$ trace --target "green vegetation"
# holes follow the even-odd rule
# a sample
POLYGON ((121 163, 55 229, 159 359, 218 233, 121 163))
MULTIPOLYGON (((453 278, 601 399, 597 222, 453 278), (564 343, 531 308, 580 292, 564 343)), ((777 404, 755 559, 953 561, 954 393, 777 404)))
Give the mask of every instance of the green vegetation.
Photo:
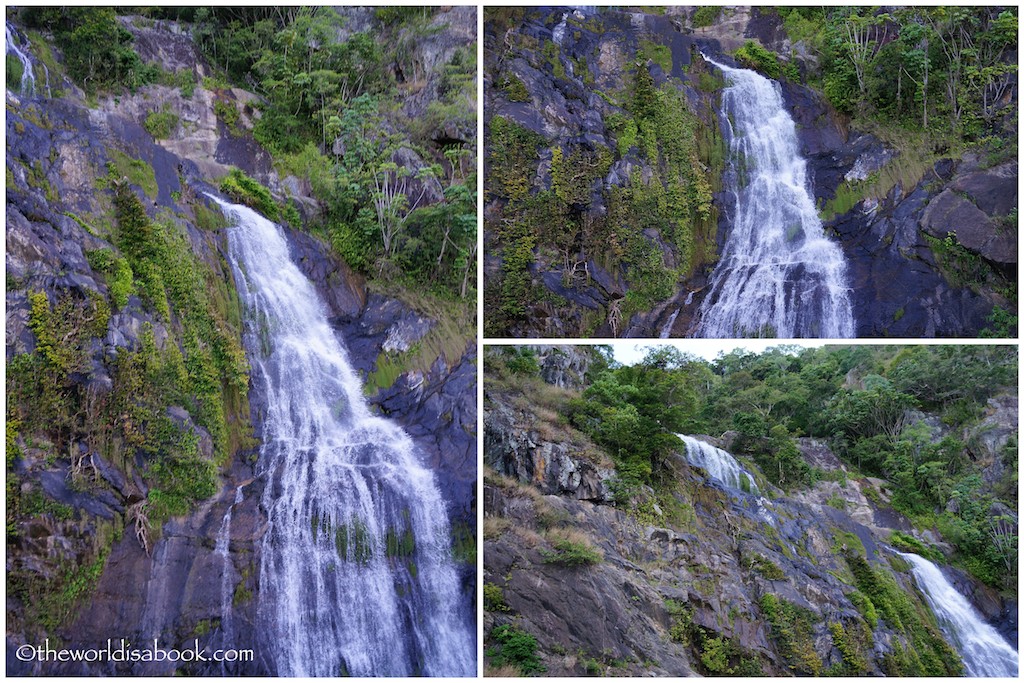
POLYGON ((934 618, 925 606, 912 600, 907 592, 902 589, 885 569, 871 566, 866 559, 858 555, 848 555, 846 561, 855 578, 858 589, 868 597, 877 610, 877 615, 906 639, 905 645, 887 656, 882 664, 889 676, 962 676, 962 665, 959 656, 943 638, 934 622, 934 618))
POLYGON ((721 15, 723 7, 715 5, 713 6, 702 6, 697 8, 694 12, 692 17, 692 21, 694 28, 700 28, 713 25, 721 15))
POLYGON ((823 667, 822 661, 814 648, 813 626, 815 621, 812 613, 772 594, 768 593, 761 597, 760 605, 761 610, 771 627, 771 637, 775 642, 790 669, 797 674, 817 676, 821 674, 823 667))
POLYGON ((1015 76, 1016 64, 1007 57, 1016 51, 1017 11, 1014 7, 907 7, 891 9, 866 7, 778 8, 792 41, 802 40, 822 60, 821 87, 835 108, 863 119, 877 120, 888 128, 925 129, 938 147, 980 143, 990 136, 1007 137, 1001 120, 1012 103, 1003 96, 1015 76))
POLYGON ((159 75, 158 68, 143 63, 133 48, 134 38, 119 22, 112 7, 28 7, 23 9, 21 15, 27 26, 52 31, 57 46, 63 55, 68 75, 87 92, 132 90, 156 81, 159 75))
POLYGON ((542 674, 546 669, 541 663, 536 653, 537 642, 534 636, 510 624, 500 624, 490 631, 489 639, 496 644, 487 648, 485 653, 494 666, 510 665, 518 669, 521 675, 542 674))
MULTIPOLYGON (((488 335, 508 336, 518 323, 528 320, 534 306, 557 307, 568 303, 534 284, 530 269, 537 259, 560 272, 562 285, 572 289, 589 284, 589 259, 607 271, 622 274, 628 283, 628 296, 597 312, 578 315, 579 334, 587 336, 602 322, 610 326, 613 335, 618 335, 631 315, 669 297, 679 279, 693 273, 714 260, 714 234, 717 218, 711 192, 724 161, 714 130, 709 140, 685 94, 670 82, 656 89, 645 57, 638 58, 626 101, 626 112, 609 114, 605 124, 616 140, 615 149, 593 149, 580 145, 551 147, 550 190, 538 187, 537 175, 544 138, 499 115, 490 121, 488 193, 503 200, 495 212, 488 212, 487 221, 501 246, 501 276, 489 279, 486 293, 488 335), (606 176, 616 159, 627 156, 635 147, 654 173, 636 169, 623 187, 603 188, 601 202, 608 210, 602 216, 593 211, 595 186, 606 176), (674 265, 665 256, 664 242, 670 244, 674 265)), ((640 51, 671 70, 671 49, 650 42, 640 51)))
POLYGON ((563 529, 555 529, 547 532, 554 551, 542 550, 543 561, 547 563, 573 567, 597 564, 603 559, 601 552, 593 546, 589 539, 581 533, 563 529))
POLYGON ((143 123, 144 128, 157 140, 162 140, 170 138, 178 128, 179 122, 178 116, 172 111, 168 110, 150 112, 143 123))
POLYGON ((484 609, 489 612, 506 612, 510 610, 504 599, 503 591, 501 587, 492 583, 485 583, 483 587, 484 603, 484 609))
POLYGON ((760 72, 772 79, 778 79, 782 72, 777 55, 764 47, 756 41, 748 40, 743 46, 736 50, 733 57, 742 65, 760 72))
POLYGON ((115 179, 125 179, 133 185, 140 187, 149 198, 155 199, 158 192, 158 187, 154 170, 150 164, 143 160, 134 158, 117 149, 108 148, 107 153, 109 158, 108 167, 111 176, 115 179))
POLYGON ((511 74, 504 79, 502 83, 502 88, 511 102, 526 102, 530 101, 530 97, 523 81, 513 74, 511 74))
POLYGON ((248 206, 273 221, 279 218, 280 209, 268 189, 239 169, 234 168, 220 181, 220 190, 234 201, 248 206))

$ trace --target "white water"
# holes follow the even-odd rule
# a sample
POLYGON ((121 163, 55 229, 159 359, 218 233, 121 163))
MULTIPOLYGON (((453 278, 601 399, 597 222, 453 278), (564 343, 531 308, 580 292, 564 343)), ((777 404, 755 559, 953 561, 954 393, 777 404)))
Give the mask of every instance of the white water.
POLYGON ((666 339, 670 337, 671 331, 677 317, 681 309, 678 309, 673 312, 660 331, 659 338, 666 339))
POLYGON ((229 231, 229 251, 247 318, 246 342, 256 382, 262 382, 267 404, 258 469, 267 482, 261 503, 270 523, 262 544, 259 581, 258 630, 265 635, 263 650, 281 676, 468 676, 476 674, 475 632, 471 616, 460 614, 460 586, 451 553, 446 509, 431 472, 424 467, 411 440, 399 427, 370 413, 359 380, 331 327, 316 291, 290 259, 282 229, 247 208, 219 202, 234 226, 229 231), (406 539, 415 548, 396 549, 406 539))
MULTIPOLYGON (((244 485, 238 485, 233 502, 226 511, 215 544, 215 553, 221 557, 223 565, 221 592, 221 622, 222 648, 231 648, 234 644, 234 630, 233 613, 234 589, 235 581, 233 580, 234 568, 230 557, 231 523, 234 507, 243 501, 243 491, 244 485)), ((224 663, 221 664, 222 675, 226 673, 224 663)))
POLYGON ((961 654, 967 675, 974 677, 995 677, 1016 678, 1018 674, 1019 658, 1017 650, 1005 641, 993 627, 983 621, 980 615, 964 596, 959 593, 945 577, 935 564, 915 554, 909 553, 899 554, 911 563, 916 581, 936 616, 942 631, 961 654))
POLYGON ((561 46, 563 41, 567 25, 568 12, 562 14, 562 19, 554 28, 552 32, 552 39, 555 44, 561 46))
POLYGON ((735 215, 719 262, 712 274, 709 294, 701 303, 696 337, 728 338, 753 336, 843 338, 854 336, 855 328, 843 255, 839 247, 827 239, 807 184, 805 160, 800 156, 794 122, 785 109, 778 84, 752 71, 725 66, 706 59, 722 70, 729 84, 722 95, 723 123, 730 146, 730 184, 735 200, 735 215))
POLYGON ((15 33, 8 21, 5 26, 6 34, 5 32, 6 43, 5 54, 14 54, 21 64, 23 69, 20 81, 19 90, 20 94, 31 96, 35 94, 35 78, 32 61, 28 54, 19 46, 15 38, 15 33))
POLYGON ((739 464, 731 454, 712 445, 689 436, 676 434, 686 445, 686 458, 689 463, 705 470, 711 478, 734 490, 748 492, 754 495, 759 495, 759 490, 752 475, 739 464))

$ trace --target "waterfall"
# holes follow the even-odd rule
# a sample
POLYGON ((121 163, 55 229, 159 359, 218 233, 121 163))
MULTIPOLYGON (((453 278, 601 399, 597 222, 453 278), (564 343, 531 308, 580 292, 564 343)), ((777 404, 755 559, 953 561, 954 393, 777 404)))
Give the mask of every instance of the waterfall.
POLYGON ((686 460, 692 465, 704 469, 711 478, 732 489, 756 495, 760 493, 753 476, 738 463, 732 455, 723 450, 689 436, 677 434, 686 446, 686 460))
POLYGON ((363 397, 361 383, 331 327, 317 292, 290 259, 283 230, 250 209, 218 201, 232 225, 228 232, 230 257, 246 313, 245 341, 253 368, 253 383, 261 383, 267 400, 257 474, 266 481, 261 506, 268 518, 268 528, 261 542, 256 630, 264 636, 263 653, 281 676, 470 676, 476 673, 475 629, 471 615, 461 613, 460 581, 451 554, 451 540, 446 508, 431 472, 425 468, 410 438, 396 425, 372 414, 363 397))
MULTIPOLYGON (((243 501, 243 491, 244 485, 239 485, 236 490, 233 503, 229 505, 222 520, 222 524, 215 542, 215 553, 220 556, 223 564, 223 570, 221 586, 221 621, 222 647, 226 649, 234 646, 233 602, 234 598, 233 566, 230 556, 230 535, 232 515, 234 508, 243 501)), ((225 666, 222 662, 221 669, 222 676, 227 674, 225 666)))
POLYGON ((752 336, 841 338, 854 337, 855 329, 844 258, 839 247, 827 239, 808 188, 805 160, 800 156, 794 122, 784 107, 778 84, 750 70, 727 67, 707 58, 708 62, 722 70, 729 84, 722 94, 722 124, 730 144, 730 168, 727 181, 735 200, 734 215, 719 263, 711 275, 709 294, 700 305, 696 337, 727 338, 752 336))
POLYGON ((1016 678, 1018 674, 1019 657, 1017 651, 1001 637, 993 627, 983 621, 980 615, 963 595, 956 590, 935 564, 915 554, 900 552, 901 556, 911 563, 916 582, 932 609, 943 632, 961 655, 967 675, 974 677, 995 677, 1016 678))
POLYGON ((659 338, 664 339, 669 338, 673 326, 681 309, 676 309, 670 316, 669 318, 663 326, 659 334, 659 338))
POLYGON ((31 96, 35 94, 35 78, 32 60, 28 53, 20 48, 16 40, 15 30, 11 26, 10 21, 5 24, 6 32, 6 54, 13 53, 22 65, 22 71, 19 88, 20 94, 31 96))
POLYGON ((554 28, 552 32, 552 39, 555 44, 561 46, 564 39, 567 23, 568 12, 562 13, 562 19, 554 28))

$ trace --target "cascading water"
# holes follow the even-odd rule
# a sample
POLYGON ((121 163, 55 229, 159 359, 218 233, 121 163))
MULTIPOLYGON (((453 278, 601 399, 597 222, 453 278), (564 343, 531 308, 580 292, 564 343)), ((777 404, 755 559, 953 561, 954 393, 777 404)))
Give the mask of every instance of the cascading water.
POLYGON ((730 453, 687 435, 677 434, 686 447, 686 461, 692 465, 704 469, 708 476, 730 489, 736 498, 743 500, 743 507, 752 511, 757 518, 773 527, 777 525, 777 519, 770 509, 771 503, 761 496, 753 475, 741 466, 730 453))
POLYGON ((399 427, 370 413, 359 380, 329 324, 315 289, 290 260, 281 228, 247 208, 220 202, 233 227, 229 231, 229 251, 247 318, 246 342, 256 381, 262 381, 267 401, 258 471, 266 483, 261 504, 268 517, 268 529, 262 540, 257 613, 258 630, 265 635, 263 651, 281 676, 468 676, 476 674, 475 632, 471 616, 460 613, 460 587, 450 548, 450 533, 445 507, 431 472, 420 463, 411 440, 399 427))
POLYGON ((704 469, 709 476, 726 486, 732 489, 759 496, 759 490, 752 475, 741 466, 730 453, 687 435, 677 434, 686 446, 686 459, 690 464, 704 469))
POLYGON ((35 88, 36 84, 32 61, 27 52, 21 49, 16 38, 15 31, 8 21, 5 26, 6 32, 5 34, 6 42, 5 54, 14 54, 21 64, 22 70, 19 87, 19 93, 30 96, 35 94, 35 88))
POLYGON ((916 581, 936 616, 941 629, 960 653, 967 675, 975 677, 995 677, 1016 678, 1018 674, 1019 660, 1018 652, 1000 636, 996 630, 984 621, 968 600, 955 589, 935 564, 915 554, 909 553, 898 553, 911 564, 916 581))
POLYGON ((671 331, 677 317, 681 309, 678 309, 672 313, 660 331, 659 338, 666 339, 670 337, 671 331))
POLYGON ((701 303, 696 337, 725 338, 752 336, 841 338, 854 337, 855 329, 844 258, 839 247, 827 239, 807 185, 805 160, 800 156, 794 122, 785 109, 778 84, 750 70, 729 67, 704 58, 723 71, 729 84, 722 96, 722 121, 730 147, 729 185, 735 200, 734 216, 720 262, 712 273, 709 294, 701 303))
MULTIPOLYGON (((215 544, 215 553, 222 558, 223 568, 221 592, 221 605, 222 615, 221 619, 222 647, 226 649, 232 647, 234 643, 234 626, 232 605, 234 601, 234 583, 232 579, 232 565, 230 555, 231 525, 233 509, 243 501, 243 491, 244 485, 239 485, 236 490, 234 500, 225 513, 215 544)), ((225 667, 222 662, 222 674, 226 673, 225 667)))

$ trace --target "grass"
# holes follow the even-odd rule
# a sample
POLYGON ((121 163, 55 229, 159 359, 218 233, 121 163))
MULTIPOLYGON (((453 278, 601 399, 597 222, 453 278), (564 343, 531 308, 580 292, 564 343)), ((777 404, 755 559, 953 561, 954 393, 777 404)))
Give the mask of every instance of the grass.
POLYGON ((142 160, 132 158, 119 150, 112 148, 108 148, 107 152, 113 171, 117 176, 127 178, 130 184, 140 187, 149 198, 156 199, 158 188, 154 170, 149 164, 142 160))
POLYGON ((435 322, 427 334, 406 352, 399 354, 382 354, 378 357, 375 371, 366 378, 364 392, 370 397, 380 390, 390 387, 402 373, 415 370, 426 374, 437 359, 442 356, 449 369, 457 364, 471 345, 475 348, 476 332, 476 319, 475 302, 441 297, 426 291, 418 291, 404 284, 372 280, 366 284, 371 292, 399 299, 419 314, 426 316, 435 322))

